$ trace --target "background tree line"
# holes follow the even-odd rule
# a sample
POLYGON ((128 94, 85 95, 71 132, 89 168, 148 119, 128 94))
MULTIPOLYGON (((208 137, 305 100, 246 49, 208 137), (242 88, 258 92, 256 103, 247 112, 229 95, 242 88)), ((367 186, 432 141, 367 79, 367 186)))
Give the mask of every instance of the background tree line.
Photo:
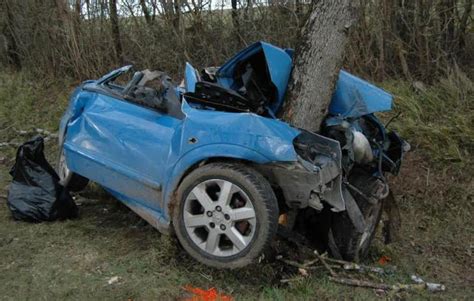
MULTIPOLYGON (((164 70, 178 77, 182 71, 184 61, 189 61, 198 66, 218 65, 231 55, 246 45, 258 40, 264 40, 285 47, 293 47, 297 44, 301 26, 305 23, 312 1, 302 0, 86 0, 3 0, 0 9, 0 63, 10 68, 27 70, 38 76, 62 77, 67 75, 78 79, 93 78, 120 65, 132 63, 140 67, 164 70)), ((474 42, 472 0, 358 0, 362 8, 359 22, 350 28, 350 42, 345 54, 345 67, 351 71, 376 80, 398 77, 414 80, 432 81, 458 66, 465 70, 471 70, 473 62, 474 42)))

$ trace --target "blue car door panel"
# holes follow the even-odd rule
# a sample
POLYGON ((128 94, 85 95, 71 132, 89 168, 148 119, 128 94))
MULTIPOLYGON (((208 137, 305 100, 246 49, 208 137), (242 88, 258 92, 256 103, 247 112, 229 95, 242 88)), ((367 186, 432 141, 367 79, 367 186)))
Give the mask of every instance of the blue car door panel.
POLYGON ((81 114, 76 119, 69 121, 64 148, 67 154, 67 163, 71 170, 92 180, 115 192, 125 195, 142 203, 148 207, 159 210, 162 189, 172 137, 180 121, 167 115, 151 109, 101 93, 95 93, 84 106, 81 114))

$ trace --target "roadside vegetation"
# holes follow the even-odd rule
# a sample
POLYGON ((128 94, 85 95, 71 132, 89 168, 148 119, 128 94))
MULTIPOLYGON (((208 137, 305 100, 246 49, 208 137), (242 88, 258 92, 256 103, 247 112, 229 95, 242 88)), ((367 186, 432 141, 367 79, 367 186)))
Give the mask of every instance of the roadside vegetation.
MULTIPOLYGON (((295 272, 279 262, 264 262, 239 271, 216 271, 196 263, 181 250, 174 239, 161 235, 132 212, 94 185, 90 185, 86 192, 76 196, 80 211, 80 219, 53 223, 31 224, 13 221, 7 209, 5 197, 9 180, 8 171, 14 161, 15 147, 3 145, 0 149, 1 198, 0 203, 0 290, 4 299, 62 299, 68 297, 76 299, 174 299, 184 296, 183 286, 188 285, 205 288, 214 287, 239 299, 266 299, 271 300, 304 299, 374 299, 378 297, 375 290, 342 286, 331 282, 323 269, 314 271, 306 279, 285 284, 280 284, 280 279, 291 277, 295 272), (107 281, 116 276, 120 278, 110 286, 107 281)), ((375 241, 366 263, 376 265, 379 258, 385 255, 392 259, 387 265, 396 267, 393 273, 383 279, 389 283, 410 283, 410 275, 417 274, 425 280, 445 284, 448 290, 442 293, 414 292, 402 292, 384 297, 405 297, 451 299, 468 299, 473 296, 472 260, 474 227, 472 212, 474 191, 472 154, 473 150, 474 93, 473 82, 459 71, 432 85, 402 81, 386 81, 380 84, 396 96, 394 111, 381 116, 387 121, 399 111, 400 116, 391 123, 412 145, 400 175, 391 179, 402 215, 402 227, 399 241, 385 246, 380 233, 375 241)), ((62 112, 67 105, 67 97, 77 83, 67 79, 49 82, 35 79, 24 73, 0 73, 0 142, 21 142, 35 135, 34 129, 39 128, 55 132, 62 112)), ((51 164, 56 162, 57 142, 53 139, 46 143, 46 154, 51 164)))

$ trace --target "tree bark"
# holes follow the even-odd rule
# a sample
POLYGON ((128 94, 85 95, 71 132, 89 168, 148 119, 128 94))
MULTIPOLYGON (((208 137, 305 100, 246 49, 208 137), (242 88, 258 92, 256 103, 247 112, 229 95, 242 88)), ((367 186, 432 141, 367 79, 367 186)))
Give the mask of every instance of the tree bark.
POLYGON ((173 25, 176 30, 179 31, 180 20, 181 10, 181 0, 174 0, 173 2, 174 8, 173 25))
POLYGON ((140 0, 140 5, 145 18, 147 24, 150 25, 152 20, 145 0, 140 0))
POLYGON ((16 39, 15 34, 15 21, 13 13, 8 0, 4 2, 4 7, 6 14, 6 22, 4 26, 3 32, 6 39, 7 45, 7 54, 8 62, 19 71, 22 67, 22 64, 16 39))
POLYGON ((118 21, 117 4, 117 0, 110 0, 109 4, 110 12, 110 16, 111 26, 112 36, 114 43, 116 58, 117 63, 121 64, 123 61, 122 45, 120 37, 120 33, 118 21))
POLYGON ((468 27, 473 5, 472 0, 466 0, 464 6, 464 12, 459 22, 460 23, 458 33, 458 37, 459 49, 463 49, 465 46, 465 40, 466 30, 468 27))
POLYGON ((342 65, 344 52, 348 39, 348 31, 350 27, 357 19, 358 1, 344 0, 325 1, 321 0, 314 3, 310 15, 301 33, 300 42, 295 51, 294 66, 292 72, 282 117, 293 125, 297 127, 312 131, 319 131, 321 124, 327 113, 339 71, 342 65))

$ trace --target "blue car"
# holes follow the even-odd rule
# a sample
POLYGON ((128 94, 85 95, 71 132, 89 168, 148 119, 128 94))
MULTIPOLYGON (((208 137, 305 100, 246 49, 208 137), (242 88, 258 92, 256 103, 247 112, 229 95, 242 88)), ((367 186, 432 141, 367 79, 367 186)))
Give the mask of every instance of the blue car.
POLYGON ((164 72, 150 70, 134 71, 131 65, 113 71, 98 79, 84 82, 71 94, 69 106, 60 122, 58 172, 63 184, 73 191, 82 190, 90 180, 99 184, 161 232, 176 235, 183 248, 195 259, 210 266, 220 268, 237 268, 249 264, 263 253, 275 236, 280 222, 290 229, 323 242, 333 255, 352 260, 360 259, 366 254, 380 217, 383 202, 389 191, 385 176, 387 172, 397 174, 407 144, 395 133, 386 130, 373 113, 391 109, 392 95, 344 71, 340 72, 335 92, 321 132, 314 133, 293 127, 277 118, 282 106, 292 66, 292 51, 262 42, 258 42, 241 51, 220 67, 212 67, 199 71, 187 63, 183 82, 177 87, 164 72))

